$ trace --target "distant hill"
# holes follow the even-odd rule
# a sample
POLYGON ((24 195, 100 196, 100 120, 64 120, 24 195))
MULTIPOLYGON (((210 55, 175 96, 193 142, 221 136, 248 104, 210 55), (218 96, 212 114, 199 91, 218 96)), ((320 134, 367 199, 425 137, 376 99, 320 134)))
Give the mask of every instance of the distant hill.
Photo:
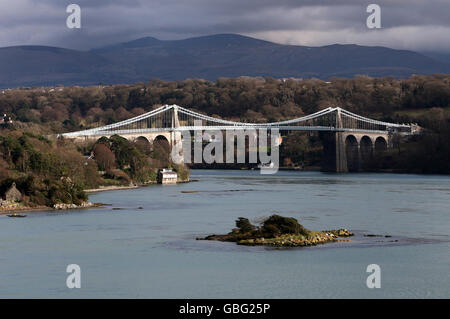
POLYGON ((432 58, 438 61, 450 64, 450 53, 432 52, 421 52, 421 54, 432 58))
POLYGON ((402 78, 415 74, 450 73, 450 64, 444 60, 410 51, 389 49, 385 47, 371 47, 355 45, 333 45, 318 47, 283 45, 234 34, 220 34, 182 40, 164 41, 148 37, 95 49, 87 52, 53 47, 37 46, 21 46, 0 48, 0 87, 32 86, 61 84, 68 85, 77 85, 128 83, 156 78, 164 80, 182 80, 188 78, 203 78, 209 80, 215 80, 220 77, 259 76, 309 78, 351 77, 362 74, 374 77, 391 76, 402 78))

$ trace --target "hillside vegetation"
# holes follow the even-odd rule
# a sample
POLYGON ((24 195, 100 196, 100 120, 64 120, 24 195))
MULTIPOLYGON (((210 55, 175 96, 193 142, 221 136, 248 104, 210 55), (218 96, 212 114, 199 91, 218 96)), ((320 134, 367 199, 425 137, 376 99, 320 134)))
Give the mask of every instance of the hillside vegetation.
POLYGON ((53 207, 58 204, 70 204, 81 205, 86 202, 88 198, 84 190, 97 188, 101 186, 126 186, 132 184, 140 185, 155 182, 158 168, 172 166, 179 174, 181 179, 186 179, 188 173, 184 167, 170 164, 165 149, 156 147, 149 149, 118 136, 113 136, 109 139, 104 138, 96 142, 75 145, 72 141, 63 139, 51 140, 41 135, 31 133, 26 129, 17 129, 13 127, 0 129, 0 198, 14 183, 22 195, 21 203, 28 207, 41 206, 53 207))
MULTIPOLYGON (((74 186, 70 195, 73 201, 78 201, 78 190, 108 184, 144 183, 155 178, 155 169, 170 164, 157 162, 164 158, 158 150, 147 149, 118 137, 99 142, 102 146, 93 144, 76 146, 69 141, 50 141, 35 134, 42 135, 79 130, 112 123, 138 115, 164 104, 177 104, 210 115, 239 121, 258 122, 276 121, 298 117, 329 107, 339 106, 355 113, 390 122, 415 122, 425 128, 424 134, 407 142, 400 140, 394 141, 394 148, 365 167, 366 170, 426 173, 450 173, 450 75, 414 76, 408 79, 378 78, 359 77, 352 79, 335 78, 328 82, 317 80, 278 80, 271 78, 222 78, 214 82, 199 80, 187 80, 179 82, 167 82, 156 80, 128 85, 20 89, 0 91, 0 114, 7 113, 14 121, 14 129, 1 128, 0 180, 10 183, 13 178, 24 193, 34 202, 65 200, 70 197, 49 194, 53 188, 69 190, 60 177, 69 177, 74 186), (25 188, 27 177, 33 185, 33 193, 25 188), (96 153, 96 160, 84 162, 91 152, 96 153)), ((284 138, 281 150, 283 166, 320 166, 322 152, 321 141, 316 134, 295 133, 284 138)))

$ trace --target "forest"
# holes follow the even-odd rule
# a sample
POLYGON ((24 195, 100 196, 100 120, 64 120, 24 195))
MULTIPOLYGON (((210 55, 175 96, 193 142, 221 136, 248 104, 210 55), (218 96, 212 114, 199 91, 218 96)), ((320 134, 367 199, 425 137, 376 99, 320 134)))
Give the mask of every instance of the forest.
POLYGON ((64 132, 112 123, 138 115, 164 104, 177 104, 213 116, 240 121, 261 122, 282 120, 309 114, 328 107, 340 107, 361 115, 394 122, 407 122, 414 121, 423 126, 430 125, 428 115, 432 117, 441 113, 447 117, 450 104, 450 75, 440 75, 426 76, 416 75, 408 79, 398 80, 391 78, 374 78, 359 76, 352 79, 334 78, 327 82, 319 80, 280 79, 268 78, 221 78, 214 82, 192 79, 176 82, 166 82, 158 80, 152 80, 131 85, 121 85, 81 87, 24 88, 0 91, 0 112, 11 116, 13 120, 43 125, 47 130, 54 132, 64 132))

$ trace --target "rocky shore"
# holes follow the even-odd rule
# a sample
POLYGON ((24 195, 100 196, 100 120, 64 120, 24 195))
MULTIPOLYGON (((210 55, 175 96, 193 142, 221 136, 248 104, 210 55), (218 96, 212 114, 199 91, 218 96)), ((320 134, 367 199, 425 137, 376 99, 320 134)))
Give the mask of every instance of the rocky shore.
MULTIPOLYGON (((254 239, 242 240, 238 241, 237 244, 242 245, 249 245, 251 246, 262 245, 278 247, 293 247, 312 246, 332 242, 345 241, 347 242, 351 240, 347 238, 339 238, 342 236, 337 236, 330 232, 316 232, 310 236, 306 237, 302 235, 283 235, 273 238, 258 238, 254 239)), ((349 234, 341 237, 348 237, 353 235, 353 234, 344 229, 342 229, 335 231, 341 233, 345 232, 349 234)))
POLYGON ((85 209, 89 208, 100 207, 105 204, 99 203, 84 202, 79 205, 62 203, 56 204, 52 207, 46 206, 27 206, 20 203, 13 203, 10 205, 0 207, 0 215, 5 215, 14 212, 36 212, 50 210, 58 210, 81 209, 85 209))
POLYGON ((84 202, 79 205, 74 204, 70 204, 60 203, 54 205, 53 208, 53 209, 60 210, 73 209, 88 208, 101 206, 102 205, 98 203, 84 202))
POLYGON ((265 220, 262 225, 258 227, 253 225, 245 218, 239 218, 236 222, 236 227, 230 233, 221 235, 210 235, 203 238, 197 238, 197 240, 210 240, 235 242, 239 245, 258 246, 262 245, 276 247, 297 247, 310 246, 341 241, 350 241, 349 237, 354 234, 346 229, 341 229, 321 231, 312 231, 305 228, 294 218, 288 218, 277 215, 273 215, 265 220))

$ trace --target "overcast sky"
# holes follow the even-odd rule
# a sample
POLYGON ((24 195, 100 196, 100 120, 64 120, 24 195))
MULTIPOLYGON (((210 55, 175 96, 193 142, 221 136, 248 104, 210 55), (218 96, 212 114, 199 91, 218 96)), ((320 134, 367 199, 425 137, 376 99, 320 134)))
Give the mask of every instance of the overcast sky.
POLYGON ((364 45, 379 45, 402 49, 450 52, 450 0, 270 0, 92 0, 0 0, 0 47, 29 44, 52 45, 86 50, 108 44, 127 41, 146 36, 151 36, 166 40, 220 33, 238 33, 279 43, 317 46, 338 43, 354 43, 364 45), (66 7, 73 2, 81 6, 82 12, 82 28, 77 30, 66 28, 66 7), (369 15, 365 10, 370 3, 375 3, 381 6, 382 29, 367 29, 366 20, 369 15))

